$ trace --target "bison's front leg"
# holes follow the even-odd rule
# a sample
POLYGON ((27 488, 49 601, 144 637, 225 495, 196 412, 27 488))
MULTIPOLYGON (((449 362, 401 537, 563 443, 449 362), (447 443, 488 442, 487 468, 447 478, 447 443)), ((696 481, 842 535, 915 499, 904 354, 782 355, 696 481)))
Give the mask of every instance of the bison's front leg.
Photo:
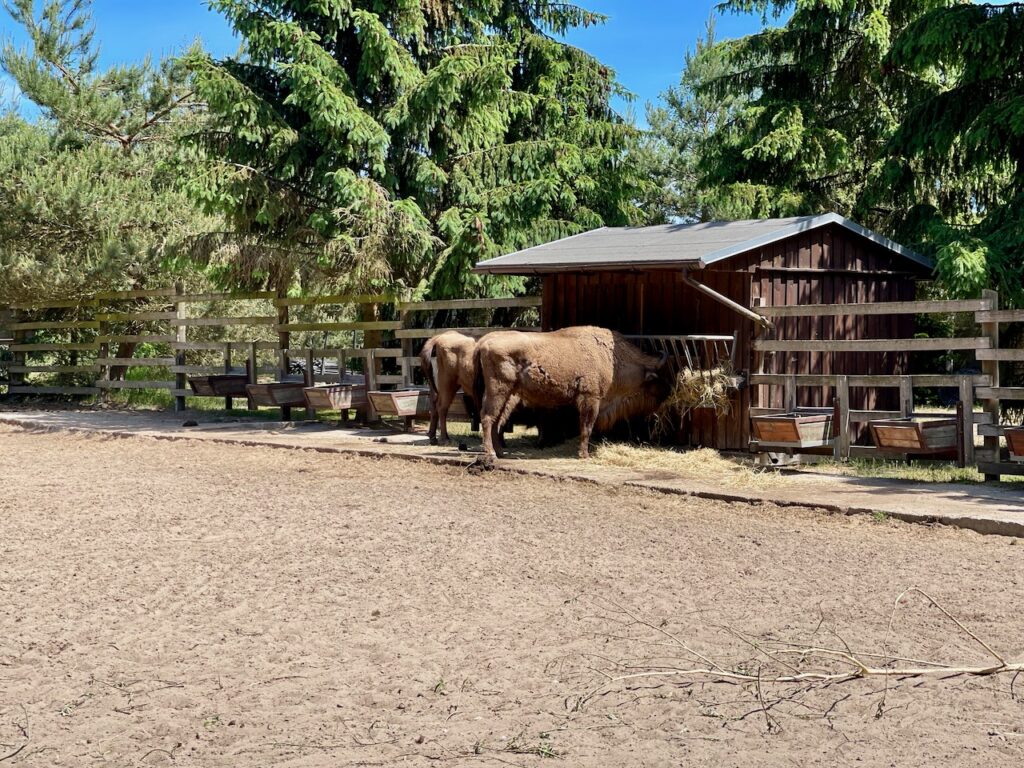
POLYGON ((580 421, 580 432, 579 457, 582 459, 589 459, 589 441, 600 412, 600 398, 581 398, 578 402, 578 406, 580 421))

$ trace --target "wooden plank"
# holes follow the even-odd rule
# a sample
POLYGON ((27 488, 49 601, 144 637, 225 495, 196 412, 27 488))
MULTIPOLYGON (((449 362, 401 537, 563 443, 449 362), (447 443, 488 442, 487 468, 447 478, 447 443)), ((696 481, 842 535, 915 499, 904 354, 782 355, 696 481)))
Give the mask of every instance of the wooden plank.
POLYGON ((90 298, 78 298, 80 299, 44 301, 40 303, 13 303, 8 306, 12 309, 19 310, 49 309, 54 308, 75 308, 85 306, 95 306, 96 302, 90 298))
MULTIPOLYGON (((171 349, 176 350, 211 351, 222 351, 226 349, 228 344, 237 342, 179 342, 175 341, 170 343, 171 349)), ((255 342, 257 350, 278 350, 278 345, 274 342, 255 342)))
POLYGON ((171 334, 158 334, 152 335, 140 334, 134 335, 99 335, 96 340, 99 344, 120 343, 167 343, 175 341, 177 337, 171 334))
POLYGON ((101 365, 115 367, 166 366, 174 365, 176 359, 172 357, 150 358, 133 358, 96 358, 96 364, 101 365))
MULTIPOLYGON (((230 371, 225 371, 223 366, 219 365, 210 366, 206 365, 173 365, 168 367, 168 371, 175 374, 198 375, 218 375, 228 373, 230 371)), ((276 366, 259 366, 257 370, 257 374, 264 374, 269 375, 276 374, 278 370, 276 366)), ((241 365, 236 373, 242 374, 241 365)))
POLYGON ((157 311, 143 311, 145 312, 127 313, 105 313, 96 315, 96 320, 107 322, 157 321, 168 320, 174 320, 178 317, 175 312, 157 311))
POLYGON ((12 385, 8 389, 9 394, 43 395, 48 394, 77 395, 93 395, 98 394, 99 390, 94 387, 83 387, 29 386, 16 386, 12 385))
MULTIPOLYGON (((276 325, 275 329, 281 332, 297 332, 358 331, 388 331, 401 329, 403 324, 399 321, 353 321, 349 322, 294 323, 276 325)), ((447 329, 439 329, 442 331, 447 329)))
POLYGON ((391 303, 396 301, 396 297, 387 295, 357 295, 340 294, 293 298, 286 297, 274 299, 274 305, 279 307, 290 306, 301 306, 331 304, 368 304, 391 303))
POLYGON ((178 304, 186 303, 229 301, 271 300, 276 297, 276 293, 271 291, 265 291, 263 292, 235 293, 225 293, 221 292, 194 294, 186 294, 174 297, 174 303, 178 304))
MULTIPOLYGON (((850 423, 861 423, 881 419, 895 419, 901 416, 900 411, 891 411, 856 409, 850 409, 850 423)), ((749 416, 776 415, 780 413, 780 408, 760 407, 752 407, 749 411, 749 416)), ((801 412, 810 412, 833 413, 833 408, 818 408, 800 407, 801 412)))
POLYGON ((940 314, 962 312, 975 312, 991 309, 991 303, 984 299, 971 300, 902 301, 892 302, 833 304, 816 304, 764 307, 755 310, 766 317, 808 317, 850 315, 932 314, 940 314))
POLYGON ((448 328, 426 329, 411 329, 399 330, 395 332, 396 339, 403 339, 408 338, 412 339, 429 338, 448 331, 456 331, 467 335, 476 336, 480 336, 497 331, 507 331, 536 332, 541 329, 534 327, 513 328, 497 327, 474 327, 470 328, 448 328))
POLYGON ((172 381, 141 381, 128 380, 124 381, 97 381, 95 386, 99 389, 174 389, 176 384, 172 381))
POLYGON ((396 304, 397 309, 403 311, 426 311, 472 309, 525 308, 538 307, 542 305, 542 298, 538 296, 483 299, 471 299, 407 302, 400 302, 396 304))
POLYGON ((975 313, 975 321, 980 324, 985 323, 997 323, 1024 322, 1024 309, 1008 309, 1004 310, 997 310, 979 311, 975 313))
POLYGON ((30 322, 14 323, 8 326, 8 330, 36 330, 59 329, 99 329, 99 321, 55 321, 53 322, 30 322))
POLYGON ((90 351, 98 349, 98 343, 79 343, 75 344, 69 343, 63 344, 59 343, 49 344, 19 344, 9 344, 8 349, 12 352, 31 352, 54 351, 90 351))
POLYGON ((1024 400, 1024 387, 978 387, 975 392, 976 396, 980 399, 1003 400, 1024 400))
POLYGON ((94 295, 96 299, 118 300, 123 299, 130 299, 174 296, 176 292, 174 288, 129 290, 121 291, 113 291, 99 292, 94 295))
MULTIPOLYGON (((372 352, 399 352, 402 350, 382 348, 371 349, 355 348, 333 347, 326 347, 322 348, 311 348, 315 358, 336 358, 340 356, 347 358, 368 358, 372 352)), ((297 356, 304 355, 309 348, 303 347, 292 347, 283 351, 290 356, 297 356)))
POLYGON ((218 317, 184 318, 177 319, 171 324, 180 327, 218 327, 248 325, 274 325, 277 317, 263 316, 244 316, 242 317, 218 317))
POLYGON ((979 361, 1011 361, 1020 362, 1024 361, 1024 349, 977 349, 976 356, 979 361))
MULTIPOLYGON (((903 375, 849 375, 849 386, 854 387, 899 387, 903 375)), ((913 387, 958 387, 961 377, 954 375, 941 375, 923 374, 910 377, 913 387)), ((797 386, 835 386, 835 375, 796 375, 797 386)), ((753 385, 784 385, 789 375, 783 374, 751 374, 749 383, 753 385)), ((979 387, 989 386, 990 378, 985 375, 976 375, 971 377, 974 384, 979 387)))
POLYGON ((979 462, 977 465, 978 471, 987 476, 1010 475, 1024 475, 1024 464, 1016 463, 1009 463, 979 462))
POLYGON ((49 366, 11 365, 7 366, 7 370, 12 373, 65 373, 69 374, 82 373, 94 373, 99 371, 99 366, 87 364, 86 365, 64 366, 49 366))
MULTIPOLYGON (((755 340, 754 348, 760 351, 783 352, 878 352, 891 351, 896 352, 919 351, 971 350, 986 351, 992 342, 986 337, 966 338, 877 339, 837 340, 755 340)), ((1020 359, 1024 360, 1024 350, 1015 350, 1021 353, 1020 359)), ((1017 359, 1017 358, 999 358, 994 359, 1017 359)))

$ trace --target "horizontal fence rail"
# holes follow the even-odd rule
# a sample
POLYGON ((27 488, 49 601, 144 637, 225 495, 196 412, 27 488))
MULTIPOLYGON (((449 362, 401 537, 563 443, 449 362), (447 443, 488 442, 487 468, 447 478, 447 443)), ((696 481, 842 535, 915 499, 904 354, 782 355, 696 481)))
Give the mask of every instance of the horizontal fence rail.
POLYGON ((11 379, 7 392, 20 395, 105 396, 107 392, 153 390, 174 396, 176 407, 184 407, 186 398, 196 397, 187 384, 189 377, 231 373, 248 375, 253 384, 263 379, 294 380, 296 368, 314 368, 312 383, 328 383, 342 381, 347 364, 363 367, 372 386, 412 386, 420 364, 413 354, 419 342, 447 329, 422 326, 437 321, 436 312, 473 313, 472 320, 482 320, 499 310, 509 312, 505 323, 489 323, 464 329, 477 336, 501 328, 542 304, 539 296, 411 302, 389 294, 327 294, 283 297, 274 292, 188 292, 179 287, 104 292, 78 299, 43 300, 11 306, 6 315, 0 307, 0 338, 11 335, 4 345, 14 358, 3 369, 11 379), (61 376, 61 385, 32 377, 61 376), (323 360, 337 351, 342 357, 329 365, 323 360), (316 349, 311 341, 322 336, 324 345, 316 349), (299 336, 305 345, 291 343, 299 336))

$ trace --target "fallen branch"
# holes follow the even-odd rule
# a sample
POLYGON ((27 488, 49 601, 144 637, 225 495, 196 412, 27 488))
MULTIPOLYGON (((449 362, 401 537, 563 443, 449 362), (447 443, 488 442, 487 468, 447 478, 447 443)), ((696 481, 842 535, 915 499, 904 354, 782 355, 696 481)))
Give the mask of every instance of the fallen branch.
POLYGON ((599 686, 578 698, 577 708, 596 696, 623 682, 651 678, 685 678, 713 683, 750 684, 755 687, 757 698, 771 728, 771 720, 762 693, 763 685, 829 685, 869 678, 882 678, 887 680, 914 678, 935 678, 944 679, 961 676, 982 677, 1008 673, 1014 674, 1014 680, 1024 669, 1024 661, 1008 661, 928 594, 915 586, 899 594, 894 604, 886 635, 891 631, 898 608, 907 595, 915 593, 920 595, 995 659, 996 663, 984 665, 955 665, 869 653, 862 656, 906 663, 910 666, 882 666, 869 664, 847 646, 846 650, 816 646, 800 647, 796 643, 783 642, 788 648, 772 649, 731 628, 726 628, 732 635, 772 661, 788 668, 786 674, 764 675, 760 666, 753 672, 727 668, 694 651, 674 635, 617 604, 616 608, 638 624, 660 633, 703 662, 706 666, 683 667, 649 666, 642 671, 613 676, 603 672, 607 679, 599 686), (847 667, 834 671, 824 669, 804 671, 783 660, 780 656, 797 656, 802 662, 811 659, 828 660, 832 667, 847 667))

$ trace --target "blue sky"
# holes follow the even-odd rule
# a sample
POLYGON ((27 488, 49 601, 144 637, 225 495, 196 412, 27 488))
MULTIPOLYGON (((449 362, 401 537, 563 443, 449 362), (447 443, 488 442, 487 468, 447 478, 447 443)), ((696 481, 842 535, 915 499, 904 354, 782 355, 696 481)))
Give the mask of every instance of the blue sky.
MULTIPOLYGON (((685 51, 694 45, 715 5, 715 0, 583 0, 582 5, 610 17, 606 25, 572 32, 569 41, 593 54, 616 71, 621 82, 637 96, 633 109, 637 118, 643 120, 644 102, 656 100, 659 94, 678 79, 685 51)), ((156 58, 180 51, 198 37, 215 55, 228 55, 236 51, 238 44, 222 17, 208 10, 203 0, 94 0, 93 14, 101 49, 101 65, 141 60, 148 54, 156 58)), ((760 18, 726 15, 718 21, 718 35, 721 39, 749 34, 760 28, 760 18)), ((7 13, 0 9, 0 37, 22 39, 7 13)))

